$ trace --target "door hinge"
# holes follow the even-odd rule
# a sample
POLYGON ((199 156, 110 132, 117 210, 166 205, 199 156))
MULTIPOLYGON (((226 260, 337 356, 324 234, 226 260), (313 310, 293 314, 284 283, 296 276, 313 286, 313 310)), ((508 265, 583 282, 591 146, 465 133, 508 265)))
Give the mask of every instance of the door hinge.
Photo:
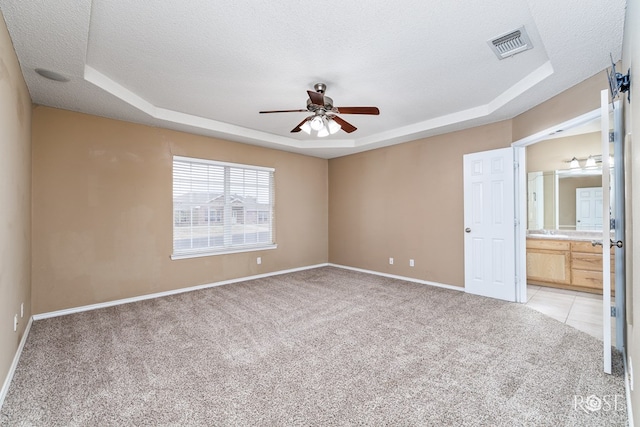
POLYGON ((609 132, 609 142, 614 142, 615 140, 615 132, 609 132))
POLYGON ((617 311, 615 306, 611 306, 611 317, 617 317, 617 311))
POLYGON ((514 170, 518 170, 519 166, 519 162, 518 161, 514 161, 514 170))

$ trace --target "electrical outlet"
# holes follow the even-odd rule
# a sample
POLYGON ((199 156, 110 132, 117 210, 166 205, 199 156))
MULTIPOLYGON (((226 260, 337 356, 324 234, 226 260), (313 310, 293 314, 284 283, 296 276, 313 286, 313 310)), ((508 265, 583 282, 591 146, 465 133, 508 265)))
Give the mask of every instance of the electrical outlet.
POLYGON ((394 260, 391 256, 389 259, 389 264, 392 265, 394 264, 394 260))
POLYGON ((24 303, 21 303, 20 310, 20 317, 23 318, 24 316, 24 303))
POLYGON ((414 267, 415 264, 413 259, 410 259, 409 261, 409 265, 410 267, 414 267))
POLYGON ((14 322, 13 329, 15 333, 17 330, 18 320, 18 316, 16 313, 14 316, 14 322))
POLYGON ((260 265, 262 261, 261 258, 262 257, 257 257, 257 264, 260 265))

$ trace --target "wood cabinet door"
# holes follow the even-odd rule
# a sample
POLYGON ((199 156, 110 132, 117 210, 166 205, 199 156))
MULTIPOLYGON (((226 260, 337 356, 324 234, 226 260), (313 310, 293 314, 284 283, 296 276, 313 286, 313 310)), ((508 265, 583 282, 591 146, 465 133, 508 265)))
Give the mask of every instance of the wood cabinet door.
POLYGON ((570 252, 536 249, 528 249, 526 254, 527 262, 527 279, 531 281, 554 283, 567 285, 571 283, 571 275, 570 252))

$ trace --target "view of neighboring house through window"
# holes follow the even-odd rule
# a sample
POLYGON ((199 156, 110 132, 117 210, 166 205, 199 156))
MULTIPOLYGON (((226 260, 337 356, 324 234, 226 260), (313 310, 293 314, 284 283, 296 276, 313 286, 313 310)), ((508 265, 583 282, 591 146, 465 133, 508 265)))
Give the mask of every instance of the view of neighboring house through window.
POLYGON ((173 258, 193 256, 209 255, 239 251, 265 249, 275 247, 273 232, 274 182, 274 168, 269 168, 213 161, 208 160, 174 156, 173 163, 173 258))

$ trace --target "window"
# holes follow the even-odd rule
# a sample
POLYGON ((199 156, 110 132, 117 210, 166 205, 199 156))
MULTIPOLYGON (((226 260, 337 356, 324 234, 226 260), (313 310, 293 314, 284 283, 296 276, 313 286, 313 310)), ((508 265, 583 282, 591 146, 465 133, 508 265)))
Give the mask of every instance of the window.
POLYGON ((173 156, 173 259, 275 248, 274 235, 274 169, 184 157, 173 156))

